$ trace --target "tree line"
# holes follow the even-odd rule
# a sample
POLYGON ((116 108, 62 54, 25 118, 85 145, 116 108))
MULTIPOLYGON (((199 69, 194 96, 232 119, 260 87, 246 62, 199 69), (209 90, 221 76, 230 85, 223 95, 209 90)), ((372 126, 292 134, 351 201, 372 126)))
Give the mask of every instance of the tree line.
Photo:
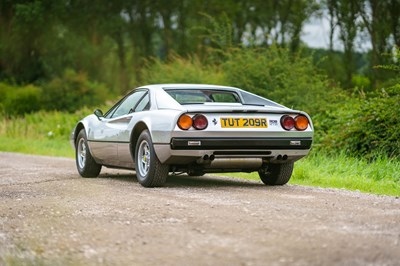
POLYGON ((389 53, 394 46, 400 47, 400 0, 205 0, 56 0, 1 0, 0 5, 0 80, 21 84, 42 82, 61 75, 65 69, 88 73, 89 78, 110 85, 117 84, 123 91, 140 81, 140 71, 148 58, 154 57, 166 60, 172 55, 188 56, 194 54, 206 60, 210 48, 251 47, 267 47, 273 44, 288 48, 294 55, 306 45, 300 40, 305 23, 313 17, 324 16, 330 21, 328 57, 340 56, 338 71, 327 69, 331 76, 341 81, 343 86, 348 87, 352 86, 352 78, 357 71, 356 60, 357 54, 355 41, 358 36, 363 36, 371 43, 372 49, 367 55, 368 69, 366 73, 374 84, 383 78, 371 67, 386 63, 380 54, 389 53), (335 33, 343 47, 343 52, 334 51, 335 33))

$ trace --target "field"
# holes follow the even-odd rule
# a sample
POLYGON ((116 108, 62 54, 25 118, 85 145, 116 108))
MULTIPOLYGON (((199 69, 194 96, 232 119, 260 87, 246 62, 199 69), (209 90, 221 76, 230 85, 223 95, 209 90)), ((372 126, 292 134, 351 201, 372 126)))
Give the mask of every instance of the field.
MULTIPOLYGON (((290 182, 290 184, 357 190, 368 193, 387 195, 400 196, 400 161, 383 157, 371 161, 361 158, 350 157, 344 153, 334 154, 329 154, 321 149, 315 149, 305 158, 296 162, 293 176, 290 182)), ((74 158, 74 151, 69 142, 69 135, 76 122, 79 118, 92 112, 88 109, 84 109, 72 114, 60 112, 40 112, 32 114, 28 114, 23 117, 10 119, 4 117, 1 119, 0 132, 0 151, 17 152, 31 154, 68 157, 74 158)), ((233 173, 228 175, 231 176, 258 180, 258 173, 233 173)))

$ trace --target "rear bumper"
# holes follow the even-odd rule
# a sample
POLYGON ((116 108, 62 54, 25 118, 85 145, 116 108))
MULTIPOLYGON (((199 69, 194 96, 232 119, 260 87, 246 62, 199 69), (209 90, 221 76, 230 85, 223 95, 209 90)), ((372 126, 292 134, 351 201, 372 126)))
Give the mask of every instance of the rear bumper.
POLYGON ((303 137, 301 138, 172 138, 170 144, 155 144, 154 149, 160 161, 167 164, 173 165, 177 164, 202 163, 202 158, 213 157, 216 161, 221 159, 234 158, 259 159, 265 161, 277 163, 282 163, 290 161, 295 161, 307 155, 311 147, 312 141, 312 137, 303 137))
POLYGON ((301 138, 171 138, 171 150, 204 150, 213 149, 217 150, 232 149, 244 149, 267 150, 271 149, 298 150, 310 149, 312 142, 312 138, 301 138))

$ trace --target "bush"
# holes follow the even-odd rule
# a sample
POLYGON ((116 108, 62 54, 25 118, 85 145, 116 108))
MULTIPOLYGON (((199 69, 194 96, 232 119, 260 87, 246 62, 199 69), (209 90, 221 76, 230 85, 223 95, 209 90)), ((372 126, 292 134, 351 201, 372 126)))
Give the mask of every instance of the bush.
POLYGON ((288 50, 273 45, 266 49, 243 49, 237 50, 230 54, 227 61, 223 65, 224 72, 227 80, 230 84, 263 96, 292 108, 304 110, 310 113, 316 113, 324 109, 324 105, 332 99, 339 91, 329 87, 328 81, 326 77, 317 71, 313 64, 311 57, 299 55, 292 57, 288 50))
POLYGON ((213 65, 203 65, 196 56, 187 59, 177 56, 172 56, 168 62, 163 62, 159 59, 154 59, 148 62, 146 67, 142 72, 142 77, 144 84, 178 83, 222 84, 226 84, 223 74, 217 66, 213 65))
POLYGON ((365 76, 359 75, 353 75, 352 78, 352 83, 354 87, 364 90, 369 90, 371 87, 371 82, 369 78, 365 76))
POLYGON ((42 93, 41 89, 35 86, 31 85, 27 85, 22 87, 18 87, 2 83, 0 85, 0 93, 1 101, 0 103, 2 111, 8 116, 17 115, 22 115, 27 113, 31 113, 37 111, 41 109, 41 103, 40 101, 42 93))
POLYGON ((400 159, 400 132, 398 128, 400 124, 400 119, 398 115, 398 110, 400 110, 400 84, 369 95, 362 94, 358 97, 354 97, 347 100, 345 104, 336 105, 336 111, 332 112, 331 117, 326 126, 330 128, 327 133, 323 138, 322 143, 325 147, 335 150, 341 149, 354 155, 366 157, 370 159, 374 159, 382 154, 391 158, 400 159))
POLYGON ((0 83, 0 114, 1 114, 5 113, 4 106, 4 102, 7 96, 7 92, 11 89, 13 90, 15 88, 13 88, 9 85, 5 83, 0 83))
POLYGON ((66 70, 62 77, 57 77, 53 79, 48 83, 43 86, 44 93, 43 98, 44 108, 48 110, 63 110, 71 112, 81 108, 84 106, 95 106, 104 103, 108 96, 107 91, 104 85, 88 80, 87 75, 83 73, 77 73, 72 70, 66 70))
MULTIPOLYGON (((352 97, 344 100, 344 104, 333 104, 333 110, 328 118, 323 120, 325 124, 326 134, 322 139, 324 146, 331 149, 343 149, 347 152, 354 155, 366 157, 369 159, 378 159, 383 156, 400 160, 400 133, 398 125, 400 125, 400 119, 398 115, 400 108, 400 80, 397 76, 394 80, 387 81, 388 87, 365 95, 362 91, 358 97, 352 97)), ((400 74, 400 50, 396 49, 394 54, 396 59, 393 64, 389 65, 378 66, 374 68, 393 71, 400 74)))

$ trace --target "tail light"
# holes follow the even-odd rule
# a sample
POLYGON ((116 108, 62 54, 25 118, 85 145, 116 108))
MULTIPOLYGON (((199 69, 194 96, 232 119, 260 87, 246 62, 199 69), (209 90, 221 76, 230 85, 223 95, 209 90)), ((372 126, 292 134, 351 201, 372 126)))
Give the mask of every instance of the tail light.
POLYGON ((308 118, 306 116, 302 115, 297 115, 299 116, 296 116, 294 120, 295 120, 295 124, 294 125, 296 129, 300 131, 304 131, 308 127, 309 123, 308 118))
POLYGON ((179 117, 177 124, 179 128, 183 130, 187 130, 191 127, 193 122, 191 117, 185 114, 179 117))
POLYGON ((192 117, 186 114, 184 114, 180 116, 177 123, 178 127, 183 130, 187 130, 191 128, 192 127, 198 130, 203 130, 207 128, 208 126, 208 122, 207 118, 203 115, 201 114, 197 114, 192 117))
POLYGON ((281 117, 280 121, 281 125, 284 129, 289 131, 290 130, 294 128, 295 124, 295 119, 288 115, 285 115, 281 117))
POLYGON ((298 115, 294 118, 288 115, 284 115, 283 117, 282 115, 280 122, 281 122, 281 126, 286 130, 291 130, 294 128, 299 131, 303 131, 307 129, 309 124, 309 122, 308 118, 304 115, 298 115))
POLYGON ((193 122, 193 127, 198 130, 202 130, 206 128, 207 128, 208 124, 208 120, 207 119, 204 115, 198 114, 192 118, 193 122))

